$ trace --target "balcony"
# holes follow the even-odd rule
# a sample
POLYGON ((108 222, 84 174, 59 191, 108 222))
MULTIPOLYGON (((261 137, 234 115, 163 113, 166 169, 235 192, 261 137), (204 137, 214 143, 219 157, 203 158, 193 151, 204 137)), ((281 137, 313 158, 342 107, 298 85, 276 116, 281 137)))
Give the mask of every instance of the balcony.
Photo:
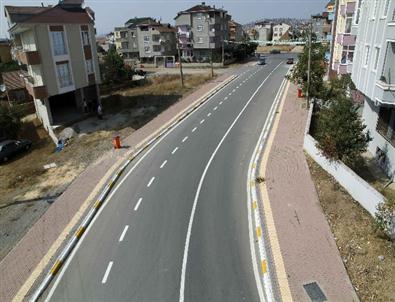
POLYGON ((375 97, 379 99, 382 103, 389 104, 395 104, 395 82, 394 84, 390 84, 385 82, 381 80, 376 81, 375 93, 375 97))
POLYGON ((350 15, 354 14, 356 7, 356 2, 348 2, 346 6, 346 14, 350 15))
POLYGON ((347 34, 343 35, 343 40, 341 44, 344 46, 354 46, 356 42, 356 36, 352 35, 348 35, 347 34))
POLYGON ((15 55, 16 55, 16 59, 21 63, 25 65, 37 65, 41 64, 41 62, 40 53, 37 51, 29 51, 21 49, 17 49, 15 55))

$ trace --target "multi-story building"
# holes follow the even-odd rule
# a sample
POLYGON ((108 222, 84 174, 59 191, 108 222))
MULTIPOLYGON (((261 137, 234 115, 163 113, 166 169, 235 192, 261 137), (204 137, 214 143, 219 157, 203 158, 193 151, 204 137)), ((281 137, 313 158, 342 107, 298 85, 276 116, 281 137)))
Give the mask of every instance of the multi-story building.
POLYGON ((140 59, 139 53, 139 49, 137 33, 137 26, 142 23, 150 22, 154 22, 154 19, 149 17, 144 17, 140 18, 134 18, 127 21, 123 27, 116 27, 114 31, 115 43, 116 48, 119 54, 121 54, 127 63, 131 63, 140 59))
POLYGON ((264 41, 271 41, 273 36, 273 23, 264 21, 262 22, 256 22, 254 28, 257 34, 257 36, 255 40, 264 41))
POLYGON ((53 132, 54 127, 71 121, 82 116, 84 108, 84 100, 94 108, 99 102, 99 95, 98 84, 100 80, 100 75, 95 42, 94 15, 92 10, 83 7, 83 0, 64 0, 53 6, 28 6, 5 6, 5 13, 9 26, 9 33, 12 39, 14 56, 19 62, 24 71, 23 75, 27 90, 34 100, 37 115, 54 140, 56 139, 53 132))
POLYGON ((395 174, 395 0, 378 0, 364 1, 360 0, 357 5, 351 33, 357 35, 352 73, 352 77, 357 89, 364 95, 363 119, 372 138, 372 140, 369 144, 368 150, 375 155, 383 169, 393 178, 395 174))
POLYGON ((338 75, 346 74, 351 73, 354 54, 355 48, 356 36, 351 33, 352 24, 353 20, 353 16, 356 8, 356 0, 339 0, 337 13, 336 20, 336 25, 334 29, 333 49, 331 61, 331 69, 338 75))
POLYGON ((208 60, 211 52, 220 54, 221 50, 224 46, 224 41, 229 40, 228 23, 231 19, 226 10, 221 9, 209 6, 202 2, 202 3, 184 11, 179 12, 175 18, 176 28, 177 26, 178 43, 181 50, 181 54, 183 58, 197 59, 198 61, 203 60, 208 60))
POLYGON ((137 34, 140 62, 143 63, 154 63, 155 66, 165 66, 163 67, 173 66, 175 62, 175 57, 177 53, 176 42, 176 29, 169 24, 163 24, 152 20, 148 20, 145 22, 137 24, 137 34))
POLYGON ((228 23, 229 41, 232 42, 240 42, 245 40, 245 35, 243 30, 242 25, 232 20, 231 19, 228 23))
POLYGON ((291 26, 285 23, 281 23, 273 26, 273 32, 272 41, 278 41, 285 40, 289 40, 290 36, 289 37, 289 32, 291 28, 291 26))

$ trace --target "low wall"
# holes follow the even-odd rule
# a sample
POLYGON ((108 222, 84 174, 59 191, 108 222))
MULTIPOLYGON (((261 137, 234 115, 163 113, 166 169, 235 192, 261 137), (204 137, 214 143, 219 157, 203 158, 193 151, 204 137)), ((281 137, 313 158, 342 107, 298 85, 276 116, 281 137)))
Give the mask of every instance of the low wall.
POLYGON ((341 161, 330 161, 325 157, 317 146, 317 142, 309 133, 311 119, 313 106, 310 106, 309 117, 306 127, 306 131, 304 141, 304 149, 313 159, 319 165, 327 172, 332 175, 343 188, 363 207, 374 217, 377 205, 385 200, 384 196, 376 190, 341 161))

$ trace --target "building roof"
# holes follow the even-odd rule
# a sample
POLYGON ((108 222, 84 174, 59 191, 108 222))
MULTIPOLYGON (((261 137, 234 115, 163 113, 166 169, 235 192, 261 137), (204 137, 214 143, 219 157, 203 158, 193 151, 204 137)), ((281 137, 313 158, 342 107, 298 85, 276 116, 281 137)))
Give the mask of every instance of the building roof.
POLYGON ((90 8, 82 8, 81 3, 84 1, 76 0, 64 0, 55 6, 40 7, 28 6, 5 6, 4 8, 12 23, 18 24, 22 23, 27 24, 41 23, 52 24, 52 23, 59 24, 80 24, 93 23, 94 13, 90 8))
POLYGON ((215 6, 206 5, 205 2, 201 2, 203 3, 194 6, 186 10, 178 12, 176 19, 179 15, 184 14, 186 14, 200 12, 222 12, 227 13, 227 11, 223 9, 217 8, 215 8, 215 6))
POLYGON ((150 20, 154 21, 154 19, 150 17, 139 17, 141 18, 136 17, 135 18, 129 19, 125 24, 125 26, 132 27, 134 27, 142 23, 144 23, 150 20))
POLYGON ((7 91, 18 89, 22 89, 26 87, 23 79, 21 76, 19 71, 11 71, 9 72, 4 72, 2 73, 3 81, 7 91))

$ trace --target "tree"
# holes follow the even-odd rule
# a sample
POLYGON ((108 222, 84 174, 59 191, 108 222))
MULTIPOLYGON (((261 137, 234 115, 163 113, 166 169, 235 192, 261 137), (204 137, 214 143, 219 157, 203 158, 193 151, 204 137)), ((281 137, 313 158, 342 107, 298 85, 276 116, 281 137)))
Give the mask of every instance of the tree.
POLYGON ((316 122, 315 137, 317 139, 319 148, 323 151, 324 155, 330 159, 342 161, 348 165, 353 166, 359 161, 362 153, 366 151, 368 143, 371 139, 369 132, 364 131, 366 127, 363 123, 357 111, 358 107, 352 103, 351 99, 344 95, 338 96, 336 100, 333 100, 325 104, 319 112, 316 122))
POLYGON ((16 138, 21 128, 20 114, 16 107, 9 107, 5 105, 0 105, 0 136, 4 136, 8 138, 16 138))
MULTIPOLYGON (((326 72, 326 66, 325 53, 327 48, 320 43, 312 42, 311 57, 310 82, 310 86, 309 93, 310 97, 322 99, 323 97, 323 92, 325 92, 325 88, 323 78, 326 72)), ((301 86, 304 93, 306 94, 308 87, 307 82, 308 66, 309 48, 307 43, 303 51, 298 58, 298 62, 293 70, 291 74, 290 79, 301 86)))
POLYGON ((126 75, 127 77, 127 72, 122 58, 117 52, 115 48, 110 48, 107 54, 104 58, 103 71, 104 78, 106 82, 111 84, 120 82, 125 79, 126 75))

